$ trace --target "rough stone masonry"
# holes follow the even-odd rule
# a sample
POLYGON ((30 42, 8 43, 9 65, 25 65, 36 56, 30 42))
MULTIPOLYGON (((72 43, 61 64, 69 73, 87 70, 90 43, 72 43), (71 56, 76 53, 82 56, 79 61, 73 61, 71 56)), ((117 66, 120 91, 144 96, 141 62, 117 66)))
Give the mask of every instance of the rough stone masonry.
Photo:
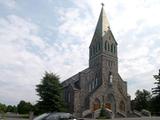
POLYGON ((106 109, 107 110, 112 113, 115 117, 119 117, 121 116, 125 117, 130 110, 130 97, 127 93, 127 82, 122 79, 118 72, 118 59, 117 46, 118 44, 114 37, 112 32, 106 15, 104 9, 103 4, 101 10, 100 14, 96 28, 91 43, 89 47, 89 67, 66 80, 62 83, 64 90, 64 99, 68 106, 69 113, 70 112, 74 114, 78 117, 97 117, 98 112, 97 111, 102 107, 100 106, 104 105, 106 109))

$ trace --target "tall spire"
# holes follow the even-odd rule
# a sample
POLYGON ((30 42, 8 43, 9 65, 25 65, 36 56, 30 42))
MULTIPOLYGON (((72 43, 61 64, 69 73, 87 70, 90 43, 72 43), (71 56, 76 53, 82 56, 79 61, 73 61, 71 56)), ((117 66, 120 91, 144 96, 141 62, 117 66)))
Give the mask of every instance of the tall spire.
POLYGON ((99 36, 103 36, 106 30, 107 31, 109 28, 109 23, 105 12, 103 6, 105 5, 102 3, 101 13, 100 14, 96 28, 95 33, 101 35, 99 36))

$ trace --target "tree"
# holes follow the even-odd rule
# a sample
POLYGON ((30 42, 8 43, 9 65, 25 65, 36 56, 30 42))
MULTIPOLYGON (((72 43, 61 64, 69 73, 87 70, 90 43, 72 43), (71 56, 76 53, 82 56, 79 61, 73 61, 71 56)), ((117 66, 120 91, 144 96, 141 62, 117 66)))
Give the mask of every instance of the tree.
POLYGON ((152 96, 151 103, 151 109, 152 115, 156 115, 160 116, 160 96, 154 96, 153 98, 152 96))
POLYGON ((154 75, 154 77, 156 81, 154 84, 156 84, 156 87, 151 89, 153 90, 152 91, 153 95, 160 96, 160 68, 159 71, 158 75, 154 75))
POLYGON ((23 114, 27 114, 34 109, 33 108, 33 107, 31 103, 30 102, 26 102, 23 100, 21 100, 17 106, 18 113, 23 114))
POLYGON ((151 100, 151 104, 152 108, 151 106, 152 114, 157 115, 159 115, 160 117, 160 69, 158 75, 153 75, 154 79, 155 77, 156 82, 153 84, 156 84, 156 87, 154 88, 152 88, 152 92, 153 96, 151 100))
POLYGON ((36 90, 38 94, 38 95, 40 98, 38 102, 38 106, 42 113, 43 112, 49 112, 60 111, 64 111, 64 103, 62 97, 62 87, 59 81, 59 76, 56 75, 52 73, 45 72, 45 74, 43 78, 42 79, 40 84, 36 85, 36 90))
POLYGON ((13 112, 16 113, 17 113, 17 108, 14 104, 13 108, 13 112))
POLYGON ((0 113, 2 113, 6 112, 7 107, 6 106, 5 104, 0 103, 0 113))
POLYGON ((12 105, 8 105, 6 111, 7 112, 14 112, 14 107, 12 105))
POLYGON ((150 109, 150 105, 151 95, 149 91, 143 89, 143 91, 137 90, 135 94, 136 95, 135 99, 130 103, 132 103, 131 106, 132 104, 132 109, 137 109, 135 110, 142 111, 140 110, 145 109, 149 110, 150 109))
POLYGON ((110 117, 109 113, 107 113, 104 107, 105 106, 103 106, 100 111, 100 113, 98 119, 109 119, 110 117))
POLYGON ((11 106, 13 105, 8 105, 6 111, 6 112, 10 112, 17 113, 17 107, 15 105, 11 106))
POLYGON ((4 104, 0 103, 0 113, 11 112, 12 112, 16 113, 17 111, 17 110, 16 106, 8 105, 8 106, 4 104))

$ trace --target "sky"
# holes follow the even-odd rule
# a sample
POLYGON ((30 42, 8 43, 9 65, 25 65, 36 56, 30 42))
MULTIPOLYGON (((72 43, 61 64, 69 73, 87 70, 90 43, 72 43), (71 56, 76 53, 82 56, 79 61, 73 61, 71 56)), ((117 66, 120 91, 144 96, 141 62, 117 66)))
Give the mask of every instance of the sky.
POLYGON ((33 105, 39 99, 35 90, 37 84, 39 84, 41 79, 46 71, 55 73, 60 76, 60 80, 61 82, 82 70, 88 67, 89 54, 89 45, 93 36, 100 12, 102 2, 104 3, 104 7, 110 24, 111 29, 115 38, 118 43, 118 50, 119 72, 123 80, 127 81, 128 87, 128 92, 132 99, 135 97, 135 93, 137 89, 145 89, 151 91, 151 88, 154 87, 154 80, 153 75, 158 73, 158 69, 160 69, 160 13, 159 15, 160 7, 160 0, 0 0, 0 103, 15 105, 21 100, 30 101, 33 105))

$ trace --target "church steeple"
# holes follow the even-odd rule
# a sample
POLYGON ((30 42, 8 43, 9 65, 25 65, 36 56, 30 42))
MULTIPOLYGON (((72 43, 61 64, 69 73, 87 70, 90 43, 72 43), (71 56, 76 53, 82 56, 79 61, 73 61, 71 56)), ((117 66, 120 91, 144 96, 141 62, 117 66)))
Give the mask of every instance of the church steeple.
POLYGON ((105 59, 110 59, 114 58, 116 62, 117 58, 117 43, 110 29, 110 27, 104 8, 104 4, 102 4, 102 6, 98 21, 96 27, 95 32, 92 39, 89 49, 90 53, 89 58, 89 65, 90 67, 95 65, 96 63, 97 65, 97 61, 100 57, 101 59, 101 56, 105 56, 107 58, 105 59))
POLYGON ((101 13, 100 14, 96 28, 95 33, 96 34, 100 35, 101 37, 104 36, 105 31, 108 31, 109 27, 110 27, 109 24, 106 14, 103 7, 105 5, 102 3, 101 13))

